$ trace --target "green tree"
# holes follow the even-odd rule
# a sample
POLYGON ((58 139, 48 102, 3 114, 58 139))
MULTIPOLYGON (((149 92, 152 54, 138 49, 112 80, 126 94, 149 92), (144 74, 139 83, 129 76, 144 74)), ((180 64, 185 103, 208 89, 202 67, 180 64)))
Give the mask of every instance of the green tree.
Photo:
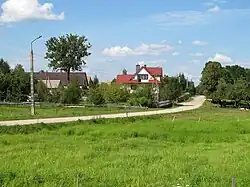
MULTIPOLYGON (((8 78, 10 79, 6 94, 6 100, 8 101, 12 101, 17 102, 26 101, 30 92, 30 78, 29 74, 25 72, 22 66, 23 65, 18 64, 14 69, 14 70, 9 73, 9 77, 8 78)), ((36 84, 36 79, 35 82, 36 84)))
POLYGON ((167 77, 166 84, 161 87, 160 90, 160 99, 163 100, 170 100, 174 101, 181 96, 182 92, 182 88, 179 82, 179 78, 177 77, 167 77))
POLYGON ((0 60, 0 72, 4 74, 10 73, 10 67, 7 61, 5 61, 2 57, 0 60))
POLYGON ((232 99, 235 101, 236 105, 236 107, 241 100, 246 100, 248 95, 247 92, 248 94, 248 84, 245 80, 241 79, 237 79, 239 80, 236 80, 232 87, 231 98, 232 99))
POLYGON ((152 87, 150 86, 146 86, 147 85, 143 86, 139 86, 132 94, 128 102, 129 102, 130 105, 138 106, 139 105, 145 107, 152 107, 154 103, 153 100, 153 96, 152 87))
POLYGON ((122 72, 123 75, 127 75, 127 70, 124 68, 122 72))
POLYGON ((214 62, 211 61, 207 62, 202 72, 201 83, 204 89, 206 96, 210 97, 216 90, 218 83, 218 82, 221 77, 221 71, 222 67, 220 63, 218 62, 214 62))
POLYGON ((69 84, 67 88, 65 88, 62 94, 61 101, 61 103, 66 104, 79 104, 79 103, 81 99, 81 94, 82 92, 79 86, 78 80, 77 79, 73 79, 70 84, 69 84))
POLYGON ((93 104, 96 105, 100 105, 105 104, 105 100, 104 95, 100 87, 93 87, 89 89, 88 96, 88 101, 93 104))
POLYGON ((93 86, 96 87, 99 85, 99 80, 97 76, 94 76, 93 82, 93 86))
POLYGON ((218 81, 217 89, 214 95, 213 94, 213 99, 217 100, 221 100, 220 101, 224 99, 227 99, 229 97, 228 92, 228 86, 229 86, 227 82, 222 78, 218 81))
POLYGON ((88 50, 91 48, 91 44, 89 43, 87 38, 84 36, 80 36, 71 34, 67 34, 59 37, 53 37, 49 39, 46 43, 47 50, 45 58, 49 60, 50 61, 49 66, 55 70, 61 70, 67 72, 67 79, 69 84, 70 82, 70 72, 73 71, 80 71, 82 70, 82 66, 86 64, 85 57, 87 57, 91 54, 88 50))
POLYGON ((36 86, 37 88, 36 87, 38 98, 38 99, 40 102, 44 102, 48 100, 49 95, 49 91, 46 85, 40 80, 36 86))

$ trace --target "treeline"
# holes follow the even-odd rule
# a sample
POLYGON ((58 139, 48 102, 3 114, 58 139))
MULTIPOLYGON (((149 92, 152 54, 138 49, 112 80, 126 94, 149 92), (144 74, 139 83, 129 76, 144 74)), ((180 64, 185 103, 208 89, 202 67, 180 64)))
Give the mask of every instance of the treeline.
POLYGON ((11 69, 8 63, 4 59, 0 59, 0 101, 15 102, 20 102, 27 101, 29 93, 30 93, 30 79, 29 74, 25 72, 22 66, 23 65, 18 64, 14 69, 11 69))
MULTIPOLYGON (((102 83, 101 84, 97 76, 90 80, 88 88, 80 88, 77 80, 72 80, 67 87, 60 87, 57 89, 48 89, 42 81, 35 80, 35 101, 42 102, 69 104, 78 104, 84 100, 91 104, 98 105, 103 105, 112 103, 117 104, 123 104, 135 106, 155 107, 156 103, 156 100, 161 101, 165 100, 176 101, 184 100, 195 94, 195 87, 193 82, 188 80, 182 73, 174 77, 168 76, 162 77, 160 87, 150 84, 141 86, 139 85, 132 91, 125 85, 116 84, 115 81, 110 84, 102 83), (184 94, 188 92, 190 94, 184 94)), ((2 59, 0 61, 0 101, 13 102, 26 102, 30 95, 30 74, 24 71, 23 67, 21 65, 17 65, 14 69, 11 69, 8 63, 2 59)))
POLYGON ((156 107, 156 100, 162 101, 167 100, 174 101, 178 101, 182 98, 183 100, 187 99, 191 96, 195 95, 196 92, 194 82, 192 81, 188 81, 183 74, 178 74, 180 75, 174 77, 166 76, 162 77, 161 83, 158 88, 153 84, 145 85, 138 85, 134 90, 130 91, 126 85, 120 85, 115 83, 113 80, 111 84, 100 83, 102 84, 96 84, 93 86, 90 85, 90 88, 87 94, 89 102, 98 105, 110 103, 125 103, 129 105, 136 106, 152 107, 156 107), (190 94, 184 94, 188 92, 190 94), (186 97, 180 97, 184 95, 186 97))
POLYGON ((231 105, 238 107, 241 103, 245 103, 249 102, 250 98, 250 69, 242 67, 238 65, 227 66, 223 67, 219 62, 215 62, 209 61, 211 62, 207 62, 202 72, 201 82, 198 88, 199 92, 204 94, 207 98, 211 98, 214 103, 218 103, 222 106, 231 105))

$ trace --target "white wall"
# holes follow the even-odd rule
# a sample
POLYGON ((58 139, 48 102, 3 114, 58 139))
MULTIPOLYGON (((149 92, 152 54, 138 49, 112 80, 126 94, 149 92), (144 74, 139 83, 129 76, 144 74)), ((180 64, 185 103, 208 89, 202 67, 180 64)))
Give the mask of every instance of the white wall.
MULTIPOLYGON (((148 80, 141 80, 141 82, 149 82, 149 81, 152 77, 143 67, 139 73, 138 72, 139 75, 142 74, 148 75, 148 80)), ((137 74, 134 78, 134 80, 137 80, 137 74)))

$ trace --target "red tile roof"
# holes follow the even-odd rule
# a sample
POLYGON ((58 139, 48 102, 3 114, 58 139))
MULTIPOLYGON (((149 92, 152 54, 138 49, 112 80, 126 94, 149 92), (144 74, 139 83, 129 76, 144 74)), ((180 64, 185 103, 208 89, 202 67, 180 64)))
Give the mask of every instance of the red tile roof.
POLYGON ((157 75, 162 76, 162 68, 160 67, 145 67, 146 72, 147 71, 152 75, 157 75))
POLYGON ((133 74, 129 74, 125 75, 121 74, 122 75, 117 75, 117 77, 116 82, 119 83, 130 83, 132 78, 133 78, 133 74))
POLYGON ((160 84, 160 81, 156 80, 157 79, 149 80, 149 82, 138 82, 137 80, 133 80, 134 75, 132 74, 126 75, 120 74, 122 75, 117 75, 116 83, 122 84, 126 83, 124 84, 145 84, 152 83, 150 84, 155 83, 160 84))

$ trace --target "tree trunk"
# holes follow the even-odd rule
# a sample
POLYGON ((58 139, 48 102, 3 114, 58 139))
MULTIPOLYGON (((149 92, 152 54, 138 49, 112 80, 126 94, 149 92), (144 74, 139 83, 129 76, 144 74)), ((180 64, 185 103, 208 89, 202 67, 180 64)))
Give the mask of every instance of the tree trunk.
POLYGON ((68 69, 67 72, 67 79, 69 85, 70 83, 70 69, 68 69))

